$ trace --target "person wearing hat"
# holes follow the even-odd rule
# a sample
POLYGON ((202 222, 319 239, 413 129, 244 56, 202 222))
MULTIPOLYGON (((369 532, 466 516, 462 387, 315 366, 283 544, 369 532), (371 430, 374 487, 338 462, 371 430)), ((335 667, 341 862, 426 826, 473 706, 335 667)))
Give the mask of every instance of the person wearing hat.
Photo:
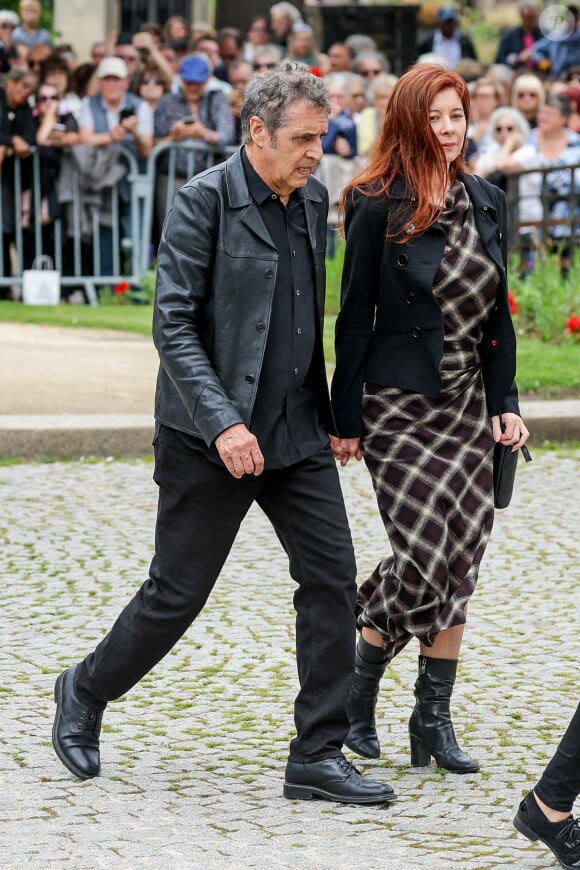
MULTIPOLYGON (((97 68, 96 75, 98 90, 96 94, 83 98, 79 118, 79 142, 100 149, 111 149, 109 154, 110 160, 99 162, 110 175, 111 185, 104 184, 103 179, 98 179, 99 187, 114 187, 127 172, 128 164, 122 153, 122 148, 127 149, 142 163, 150 154, 153 144, 153 114, 147 102, 129 91, 129 70, 123 59, 115 56, 108 56, 103 59, 97 68)), ((102 275, 115 275, 113 246, 119 243, 119 239, 114 239, 109 219, 104 219, 104 212, 100 210, 100 270, 102 275)), ((127 197, 122 196, 120 200, 121 218, 125 235, 130 235, 129 213, 131 208, 127 197)))
POLYGON ((7 52, 12 43, 13 32, 19 24, 19 19, 17 14, 9 10, 0 10, 0 73, 6 72, 10 69, 10 65, 8 61, 7 52))
POLYGON ((540 4, 538 0, 519 0, 518 7, 521 19, 521 25, 506 29, 501 36, 495 63, 507 65, 515 69, 525 67, 533 69, 535 65, 532 59, 534 44, 543 37, 539 25, 540 4))
POLYGON ((459 30, 459 13, 454 7, 442 7, 438 10, 437 17, 438 27, 431 36, 419 44, 418 51, 419 55, 434 53, 445 60, 449 69, 454 69, 459 60, 466 58, 478 59, 474 45, 470 37, 459 30))
MULTIPOLYGON (((209 90, 207 84, 211 74, 211 67, 206 57, 199 52, 183 57, 179 69, 182 86, 180 94, 168 93, 161 97, 154 116, 154 135, 156 145, 160 142, 181 143, 193 140, 214 147, 229 146, 235 143, 235 120, 230 104, 225 94, 217 90, 209 90)), ((208 155, 201 150, 192 156, 182 149, 176 154, 175 173, 172 179, 168 178, 168 155, 162 155, 158 165, 159 176, 158 191, 158 219, 161 226, 166 209, 168 200, 190 175, 200 173, 208 164, 208 155)))
POLYGON ((111 55, 103 59, 97 69, 98 94, 83 98, 79 121, 81 144, 103 147, 116 143, 122 144, 135 152, 138 157, 147 158, 153 145, 153 117, 147 102, 128 91, 129 70, 123 59, 111 55))

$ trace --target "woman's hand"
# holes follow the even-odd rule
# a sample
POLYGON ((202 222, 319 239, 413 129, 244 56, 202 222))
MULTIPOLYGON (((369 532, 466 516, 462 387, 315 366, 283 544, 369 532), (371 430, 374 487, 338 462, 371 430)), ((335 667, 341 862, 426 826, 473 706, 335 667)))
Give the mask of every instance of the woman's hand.
POLYGON ((330 437, 331 447, 334 457, 344 467, 352 457, 359 462, 362 458, 361 438, 340 439, 332 435, 330 437))
POLYGON ((529 432, 520 416, 512 412, 507 412, 501 415, 491 417, 493 438, 496 443, 499 442, 505 445, 512 445, 514 450, 521 448, 527 441, 529 437, 529 432))

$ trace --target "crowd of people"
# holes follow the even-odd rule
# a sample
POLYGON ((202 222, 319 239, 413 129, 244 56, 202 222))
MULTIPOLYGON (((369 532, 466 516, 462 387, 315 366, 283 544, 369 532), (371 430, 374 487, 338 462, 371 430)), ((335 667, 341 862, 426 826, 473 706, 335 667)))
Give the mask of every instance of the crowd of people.
MULTIPOLYGON (((72 222, 71 168, 79 172, 89 204, 99 206, 100 275, 113 275, 117 240, 113 238, 111 185, 118 184, 121 237, 131 237, 131 221, 128 188, 119 182, 129 169, 122 153, 131 152, 142 171, 156 143, 198 143, 211 147, 222 160, 222 149, 240 144, 240 110, 248 84, 254 75, 272 69, 285 58, 302 65, 323 79, 331 100, 331 115, 318 174, 330 193, 330 253, 334 246, 340 194, 356 171, 370 158, 396 77, 375 39, 359 33, 320 49, 314 31, 292 4, 281 1, 249 22, 247 32, 228 26, 216 32, 208 23, 189 24, 177 15, 162 23, 145 21, 137 34, 112 32, 92 45, 90 62, 79 62, 73 45, 53 44, 50 34, 39 26, 41 7, 39 0, 21 0, 19 14, 0 10, 0 156, 3 226, 2 273, 30 266, 34 256, 31 154, 34 147, 40 151, 42 246, 53 250, 55 217, 63 218, 62 238, 82 232, 84 270, 92 271, 90 213, 80 227, 72 222), (23 193, 21 251, 13 255, 16 227, 14 178, 17 161, 23 193)), ((470 37, 461 31, 458 11, 450 6, 439 9, 435 31, 417 46, 418 62, 434 62, 456 71, 467 82, 471 95, 468 158, 469 169, 505 189, 507 176, 528 170, 519 180, 519 224, 522 274, 533 265, 535 247, 546 242, 558 247, 564 273, 571 259, 569 195, 576 182, 571 172, 556 171, 546 176, 528 171, 580 163, 580 45, 577 7, 568 7, 570 32, 565 40, 548 41, 538 26, 540 6, 537 0, 519 0, 521 24, 502 33, 495 64, 484 66, 470 37), (545 189, 550 196, 550 215, 544 215, 545 189)), ((168 203, 189 175, 208 166, 208 157, 199 151, 193 160, 180 152, 170 173, 167 153, 156 162, 154 223, 151 241, 154 251, 168 203)), ((62 274, 72 274, 71 245, 62 244, 62 274)))

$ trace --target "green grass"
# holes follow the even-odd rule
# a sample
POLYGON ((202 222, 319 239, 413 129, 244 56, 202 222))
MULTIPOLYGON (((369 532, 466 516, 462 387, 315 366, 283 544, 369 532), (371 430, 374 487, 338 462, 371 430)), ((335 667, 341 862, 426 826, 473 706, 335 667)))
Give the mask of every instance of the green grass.
POLYGON ((26 323, 79 328, 91 328, 117 330, 151 336, 152 307, 145 305, 116 305, 92 307, 87 305, 62 305, 57 307, 24 305, 20 303, 0 301, 0 322, 26 323))
MULTIPOLYGON (((521 393, 541 398, 556 398, 580 396, 580 343, 551 344, 532 337, 523 336, 518 339, 518 383, 521 393)), ((152 308, 144 305, 116 305, 93 307, 82 305, 62 305, 58 307, 28 306, 12 302, 0 302, 0 322, 32 323, 75 328, 79 327, 118 330, 150 337, 152 308)), ((324 339, 326 359, 332 366, 334 359, 334 326, 339 306, 340 275, 342 267, 342 250, 340 246, 336 259, 328 262, 328 278, 327 311, 324 339)))

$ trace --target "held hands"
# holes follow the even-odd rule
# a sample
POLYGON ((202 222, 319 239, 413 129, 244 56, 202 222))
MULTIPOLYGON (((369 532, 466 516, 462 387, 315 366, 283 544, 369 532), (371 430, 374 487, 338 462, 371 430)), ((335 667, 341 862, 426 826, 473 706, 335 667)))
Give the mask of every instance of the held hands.
POLYGON ((221 458, 230 474, 238 479, 248 473, 258 477, 264 470, 264 459, 257 440, 244 424, 240 423, 232 426, 222 432, 215 440, 215 445, 221 458))
POLYGON ((529 437, 529 432, 522 419, 516 413, 509 412, 491 417, 493 438, 496 443, 499 442, 505 445, 512 445, 512 450, 516 450, 524 446, 529 437))
POLYGON ((342 468, 346 465, 352 457, 358 461, 362 460, 362 451, 360 438, 342 439, 332 435, 330 437, 331 447, 335 460, 340 462, 342 468))

